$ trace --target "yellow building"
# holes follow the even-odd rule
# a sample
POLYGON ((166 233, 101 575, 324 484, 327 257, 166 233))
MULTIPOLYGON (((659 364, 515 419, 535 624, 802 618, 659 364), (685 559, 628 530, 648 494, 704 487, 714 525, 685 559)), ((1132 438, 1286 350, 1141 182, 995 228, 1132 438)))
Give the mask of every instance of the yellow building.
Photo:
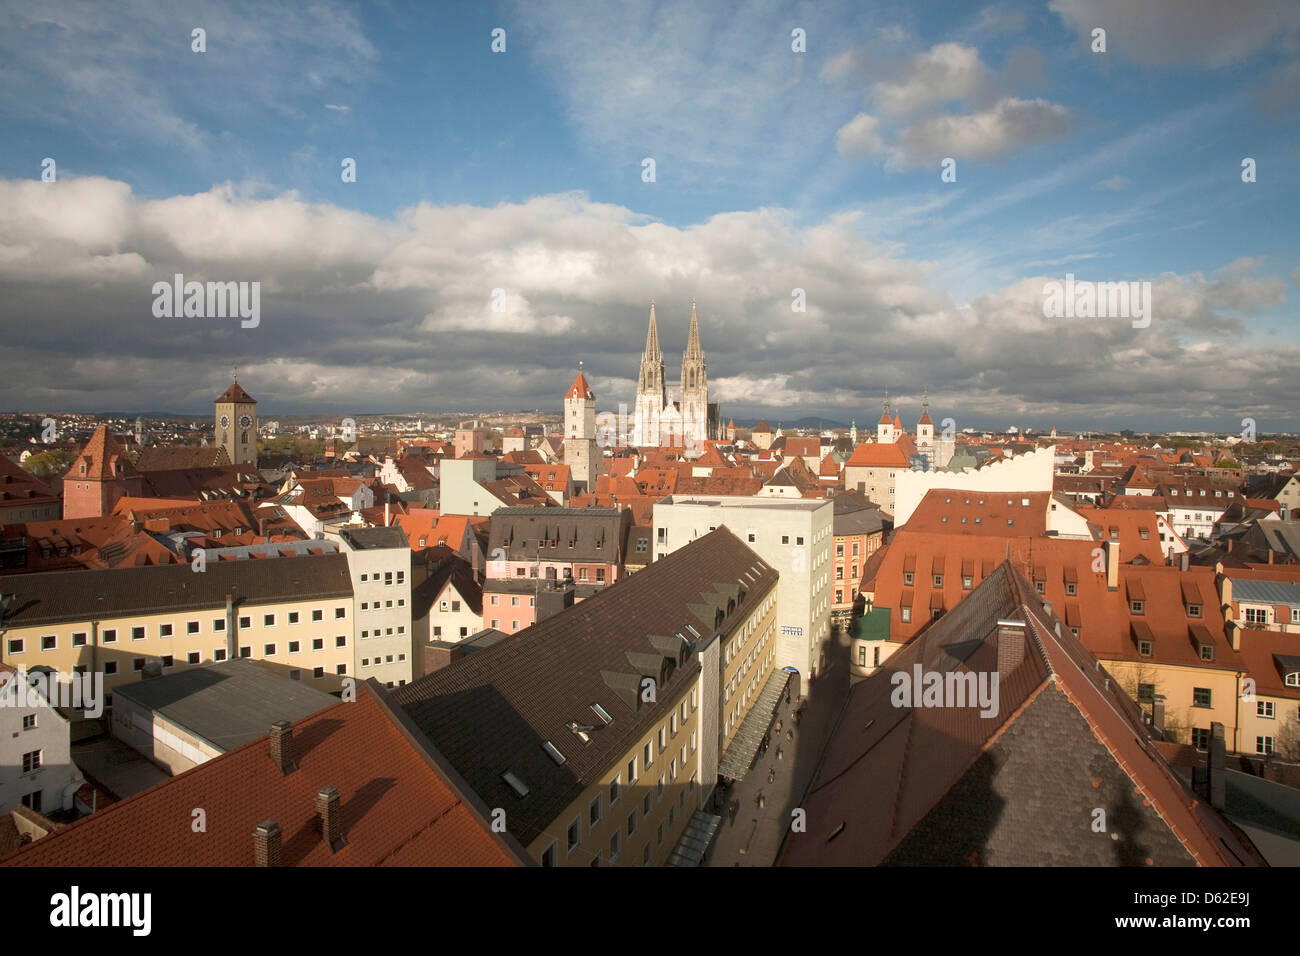
POLYGON ((354 602, 346 555, 321 554, 208 562, 201 572, 189 564, 18 575, 0 581, 6 604, 0 614, 0 660, 17 668, 49 667, 59 672, 103 673, 106 693, 123 683, 141 680, 148 665, 164 674, 190 666, 241 657, 267 661, 283 667, 286 675, 328 692, 337 692, 354 670, 354 602))
POLYGON ((396 691, 393 698, 538 863, 545 866, 661 865, 690 859, 697 834, 704 844, 721 819, 712 806, 722 753, 745 717, 761 717, 762 689, 785 675, 773 673, 778 574, 728 529, 721 527, 579 604, 396 691))

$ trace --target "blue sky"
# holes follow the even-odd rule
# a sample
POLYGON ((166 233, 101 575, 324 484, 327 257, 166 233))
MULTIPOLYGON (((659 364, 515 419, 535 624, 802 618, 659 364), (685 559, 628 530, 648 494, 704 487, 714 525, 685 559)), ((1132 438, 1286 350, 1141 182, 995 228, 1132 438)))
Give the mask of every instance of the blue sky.
MULTIPOLYGON (((19 324, 21 308, 54 311, 50 335, 33 335, 0 395, 4 408, 203 408, 216 364, 261 368, 271 403, 287 411, 557 405, 580 341, 598 393, 629 401, 649 298, 669 303, 675 325, 698 298, 716 391, 735 414, 801 412, 869 420, 884 387, 914 402, 924 386, 961 421, 1227 427, 1243 407, 1282 429, 1300 406, 1290 373, 1297 353, 1300 6, 1286 0, 1250 0, 1228 10, 1209 0, 1057 0, 1029 3, 592 3, 420 4, 124 4, 7 4, 0 146, 0 277, 18 291, 0 317, 19 324), (207 326, 178 331, 132 313, 141 288, 173 271, 264 282, 274 319, 250 335, 207 326), (1070 272, 1092 281, 1157 282, 1156 330, 1047 328, 1024 290, 1070 272), (88 341, 72 331, 99 308, 120 334, 98 335, 70 381, 42 383, 30 371, 61 342, 75 352, 88 341), (474 317, 494 287, 511 290, 513 325, 474 317), (77 201, 29 191, 48 155, 77 201), (123 364, 175 394, 163 398, 102 378, 123 364), (808 290, 808 317, 790 315, 789 288, 808 290), (341 158, 357 159, 357 182, 340 181, 341 158), (1106 28, 1106 53, 1090 50, 1092 27, 1106 28), (207 52, 191 52, 192 27, 206 29, 207 52), (1257 161, 1257 182, 1241 182, 1242 157, 1257 161), (956 182, 940 182, 942 158, 956 159, 956 182), (490 50, 495 27, 506 30, 506 53, 490 50), (642 182, 643 158, 655 159, 656 182, 642 182), (806 33, 806 53, 791 51, 794 28, 806 33)), ((665 351, 684 347, 684 333, 670 324, 665 351)))

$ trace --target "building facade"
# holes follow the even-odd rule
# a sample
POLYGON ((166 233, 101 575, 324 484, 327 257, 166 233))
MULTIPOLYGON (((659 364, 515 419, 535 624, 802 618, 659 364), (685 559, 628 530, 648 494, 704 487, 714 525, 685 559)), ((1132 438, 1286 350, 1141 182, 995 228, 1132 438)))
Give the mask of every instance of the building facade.
POLYGON ((692 300, 688 345, 683 355, 680 384, 675 397, 670 395, 666 382, 663 354, 660 347, 654 305, 651 306, 647 341, 640 368, 634 408, 632 443, 639 446, 696 447, 709 440, 720 440, 724 437, 720 421, 720 405, 709 402, 707 370, 704 351, 701 347, 696 306, 692 300))

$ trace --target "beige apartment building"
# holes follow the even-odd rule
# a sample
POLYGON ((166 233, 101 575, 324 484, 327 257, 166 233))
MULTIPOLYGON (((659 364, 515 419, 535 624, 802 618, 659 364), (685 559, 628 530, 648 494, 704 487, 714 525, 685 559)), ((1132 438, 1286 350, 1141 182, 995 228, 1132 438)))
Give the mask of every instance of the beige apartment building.
POLYGON ((756 711, 773 666, 777 609, 778 572, 731 532, 719 528, 588 599, 396 691, 392 697, 542 866, 660 865, 694 861, 721 819, 712 806, 721 763, 737 724, 756 711), (731 707, 728 727, 721 708, 731 707))
POLYGON ((283 668, 287 676, 327 692, 339 692, 345 678, 354 675, 354 600, 347 559, 343 554, 324 553, 301 556, 209 561, 201 572, 191 564, 17 575, 0 580, 4 608, 0 612, 0 661, 18 668, 48 667, 60 672, 102 672, 107 693, 120 684, 141 680, 147 667, 164 674, 196 665, 240 658, 263 660, 283 668))

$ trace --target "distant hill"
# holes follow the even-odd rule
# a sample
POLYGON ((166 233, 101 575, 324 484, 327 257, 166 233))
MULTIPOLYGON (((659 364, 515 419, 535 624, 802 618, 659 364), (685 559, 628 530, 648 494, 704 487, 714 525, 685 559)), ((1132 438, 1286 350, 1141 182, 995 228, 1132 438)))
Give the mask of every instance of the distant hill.
POLYGON ((762 418, 734 418, 737 428, 753 429, 761 420, 766 420, 773 430, 779 427, 786 430, 814 430, 837 429, 846 430, 850 427, 844 423, 814 416, 807 416, 794 420, 786 420, 776 416, 769 415, 762 418))

